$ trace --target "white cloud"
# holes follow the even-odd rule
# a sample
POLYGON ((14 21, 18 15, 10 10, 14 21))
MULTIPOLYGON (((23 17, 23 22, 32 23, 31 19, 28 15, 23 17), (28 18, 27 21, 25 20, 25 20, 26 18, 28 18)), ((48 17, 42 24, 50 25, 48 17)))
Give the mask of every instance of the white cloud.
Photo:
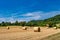
POLYGON ((20 22, 20 21, 24 21, 37 20, 44 19, 52 17, 58 14, 60 14, 60 11, 55 11, 47 12, 40 11, 36 12, 32 12, 21 14, 19 15, 18 13, 14 14, 9 17, 3 17, 1 18, 0 16, 0 22, 4 21, 7 22, 12 22, 12 23, 16 21, 16 20, 20 22), (21 17, 18 17, 19 16, 21 17))
POLYGON ((25 19, 32 20, 37 20, 49 18, 54 16, 60 14, 60 11, 52 11, 48 12, 39 11, 35 12, 32 12, 26 13, 22 15, 19 15, 27 18, 23 18, 25 19))
POLYGON ((31 13, 27 13, 27 14, 22 15, 24 16, 33 16, 33 14, 31 13))
POLYGON ((26 13, 22 15, 19 16, 27 17, 24 19, 28 19, 31 20, 29 19, 33 20, 37 20, 41 17, 40 14, 42 12, 33 12, 29 13, 26 13))
POLYGON ((44 13, 40 11, 37 12, 34 12, 26 13, 22 15, 19 16, 40 16, 40 13, 44 13))
POLYGON ((0 21, 5 21, 5 18, 0 18, 0 21))

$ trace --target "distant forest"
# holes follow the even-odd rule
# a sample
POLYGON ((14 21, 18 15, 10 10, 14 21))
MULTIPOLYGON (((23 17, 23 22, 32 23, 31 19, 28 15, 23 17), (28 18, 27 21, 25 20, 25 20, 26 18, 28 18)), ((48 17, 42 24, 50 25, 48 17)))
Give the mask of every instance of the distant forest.
POLYGON ((56 16, 43 20, 32 20, 28 22, 24 21, 23 22, 19 22, 17 21, 13 23, 9 22, 4 22, 0 23, 0 26, 32 26, 30 27, 35 26, 46 26, 46 24, 48 24, 52 26, 56 26, 54 25, 60 23, 60 15, 56 15, 56 16))

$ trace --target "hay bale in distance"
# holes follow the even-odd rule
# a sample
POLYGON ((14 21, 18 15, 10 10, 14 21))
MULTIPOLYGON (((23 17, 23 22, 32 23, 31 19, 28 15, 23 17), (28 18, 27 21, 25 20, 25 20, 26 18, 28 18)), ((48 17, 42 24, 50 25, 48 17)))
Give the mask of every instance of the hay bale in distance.
POLYGON ((10 29, 8 26, 7 29, 10 29))
POLYGON ((34 27, 34 32, 40 32, 41 31, 40 27, 34 27))
POLYGON ((57 27, 52 27, 55 29, 57 29, 57 27))
POLYGON ((52 27, 55 29, 56 29, 56 27, 52 27))
POLYGON ((27 27, 22 27, 23 30, 27 30, 27 27))

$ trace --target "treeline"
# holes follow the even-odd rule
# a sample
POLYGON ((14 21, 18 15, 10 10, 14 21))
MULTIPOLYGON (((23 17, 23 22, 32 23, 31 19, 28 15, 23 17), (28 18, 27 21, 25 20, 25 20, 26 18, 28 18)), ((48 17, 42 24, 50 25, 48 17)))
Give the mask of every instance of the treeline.
POLYGON ((4 22, 0 23, 0 26, 32 26, 30 27, 35 26, 46 26, 46 24, 49 24, 51 26, 56 26, 56 24, 60 23, 60 15, 56 15, 56 16, 43 20, 32 20, 28 22, 24 21, 23 22, 19 22, 17 21, 13 23, 9 22, 4 22))
POLYGON ((30 27, 35 26, 40 26, 40 22, 39 22, 36 20, 32 20, 28 22, 25 21, 21 22, 19 22, 17 21, 13 23, 9 22, 4 22, 0 23, 0 26, 32 26, 30 27))

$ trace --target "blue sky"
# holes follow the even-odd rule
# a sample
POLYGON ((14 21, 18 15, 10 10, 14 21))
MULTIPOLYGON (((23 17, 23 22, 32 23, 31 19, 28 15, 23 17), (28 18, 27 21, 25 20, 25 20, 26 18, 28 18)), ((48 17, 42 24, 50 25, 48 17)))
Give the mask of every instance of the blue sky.
POLYGON ((0 22, 5 21, 6 22, 10 22, 8 21, 13 22, 17 21, 15 20, 22 21, 26 21, 35 20, 39 20, 49 18, 54 16, 60 14, 60 0, 0 0, 0 22))

